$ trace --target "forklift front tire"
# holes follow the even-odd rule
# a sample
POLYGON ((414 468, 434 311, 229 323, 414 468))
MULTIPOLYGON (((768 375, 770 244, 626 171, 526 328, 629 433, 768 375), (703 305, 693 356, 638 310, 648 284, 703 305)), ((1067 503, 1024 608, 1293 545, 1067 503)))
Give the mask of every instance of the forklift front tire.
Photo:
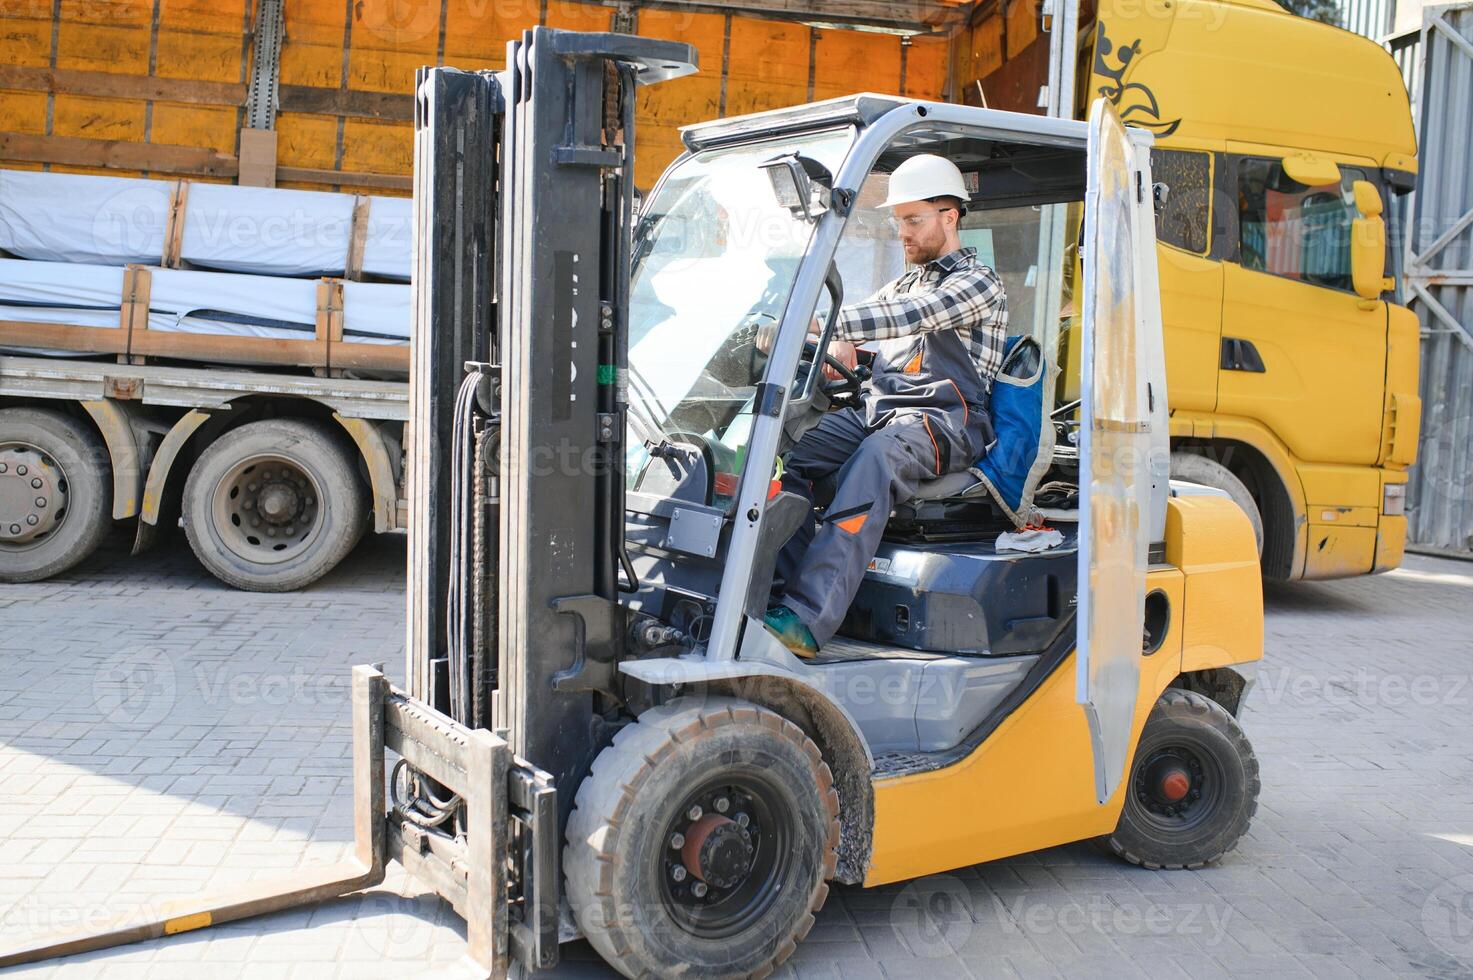
POLYGON ((679 698, 646 712, 598 756, 578 792, 568 826, 564 862, 569 900, 583 934, 609 964, 627 977, 763 977, 792 954, 824 902, 837 860, 839 809, 832 774, 815 744, 794 723, 752 703, 726 697, 679 698))
POLYGON ((1232 715, 1219 704, 1200 694, 1171 687, 1160 696, 1145 724, 1132 767, 1121 817, 1115 832, 1102 841, 1109 850, 1126 861, 1152 869, 1195 869, 1216 861, 1233 848, 1247 830, 1256 809, 1260 787, 1259 766, 1251 745, 1232 715))

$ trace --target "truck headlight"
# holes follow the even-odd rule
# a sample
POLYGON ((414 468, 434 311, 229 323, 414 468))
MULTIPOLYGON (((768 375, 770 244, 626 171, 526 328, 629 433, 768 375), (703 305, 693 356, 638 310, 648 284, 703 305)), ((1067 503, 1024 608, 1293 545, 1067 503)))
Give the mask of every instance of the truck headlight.
POLYGON ((1383 489, 1383 514, 1390 516, 1403 516, 1405 512, 1406 484, 1401 483, 1397 484, 1386 484, 1383 489))

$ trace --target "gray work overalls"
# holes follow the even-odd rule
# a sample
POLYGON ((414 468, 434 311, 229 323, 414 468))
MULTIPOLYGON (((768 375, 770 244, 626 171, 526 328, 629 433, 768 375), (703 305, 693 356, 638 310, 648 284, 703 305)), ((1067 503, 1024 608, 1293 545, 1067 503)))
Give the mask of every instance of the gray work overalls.
POLYGON ((807 497, 811 506, 832 488, 833 497, 815 534, 814 520, 805 521, 781 552, 776 573, 787 582, 781 600, 807 625, 820 647, 836 633, 876 551, 894 506, 911 498, 922 482, 971 466, 994 442, 988 408, 990 391, 961 335, 948 329, 877 342, 871 378, 862 391, 863 408, 833 411, 802 437, 789 455, 782 480, 783 489, 807 497))

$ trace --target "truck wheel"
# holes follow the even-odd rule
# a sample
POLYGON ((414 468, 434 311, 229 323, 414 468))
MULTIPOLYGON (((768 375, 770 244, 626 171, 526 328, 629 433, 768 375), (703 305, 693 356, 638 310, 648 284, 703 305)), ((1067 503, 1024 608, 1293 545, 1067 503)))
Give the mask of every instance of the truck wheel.
POLYGON ((570 903, 584 935, 609 964, 628 977, 762 977, 788 957, 811 928, 837 864, 838 800, 831 772, 814 743, 795 725, 771 711, 735 698, 680 698, 646 712, 598 756, 578 792, 568 826, 564 862, 570 903))
POLYGON ((1171 478, 1203 485, 1224 491, 1235 501, 1248 517, 1253 529, 1260 557, 1263 551, 1264 531, 1262 517, 1257 504, 1245 484, 1226 467, 1208 458, 1190 453, 1178 452, 1170 455, 1171 478))
POLYGON ((1221 705, 1198 693, 1169 688, 1158 700, 1146 722, 1136 753, 1119 825, 1105 841, 1110 850, 1128 862, 1154 869, 1196 868, 1218 860, 1238 843, 1255 813, 1260 784, 1258 763, 1250 744, 1235 720, 1221 705))
POLYGON ((366 527, 367 504, 353 455, 327 425, 313 420, 274 419, 249 423, 224 434, 202 453, 190 471, 183 493, 184 526, 192 550, 206 568, 223 582, 244 590, 278 592, 303 588, 335 567, 355 547, 366 527))
POLYGON ((110 464, 101 440, 85 425, 60 412, 24 407, 0 410, 0 581, 14 583, 42 580, 77 565, 97 548, 109 528, 110 464))

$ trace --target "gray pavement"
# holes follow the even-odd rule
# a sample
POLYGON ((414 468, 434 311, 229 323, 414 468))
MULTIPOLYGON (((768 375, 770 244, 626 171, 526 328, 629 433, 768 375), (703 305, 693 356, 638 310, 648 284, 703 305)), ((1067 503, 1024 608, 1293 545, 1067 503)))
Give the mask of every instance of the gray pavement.
MULTIPOLYGON (((1222 864, 1195 873, 1132 869, 1083 844, 1063 847, 888 888, 836 888, 810 937, 779 975, 813 977, 1210 976, 1473 976, 1473 564, 1412 557, 1402 570, 1373 579, 1268 588, 1268 657, 1243 719, 1263 764, 1263 798, 1250 834, 1222 864)), ((402 676, 402 538, 369 540, 331 577, 301 594, 259 595, 230 591, 205 574, 178 540, 142 558, 128 558, 120 541, 62 579, 0 588, 0 937, 100 921, 107 914, 341 859, 351 849, 347 667, 382 660, 392 678, 402 676)), ((24 977, 395 977, 449 969, 464 952, 464 926, 451 910, 393 873, 381 889, 330 904, 13 972, 24 977)), ((562 976, 607 976, 585 944, 566 947, 562 976)))

